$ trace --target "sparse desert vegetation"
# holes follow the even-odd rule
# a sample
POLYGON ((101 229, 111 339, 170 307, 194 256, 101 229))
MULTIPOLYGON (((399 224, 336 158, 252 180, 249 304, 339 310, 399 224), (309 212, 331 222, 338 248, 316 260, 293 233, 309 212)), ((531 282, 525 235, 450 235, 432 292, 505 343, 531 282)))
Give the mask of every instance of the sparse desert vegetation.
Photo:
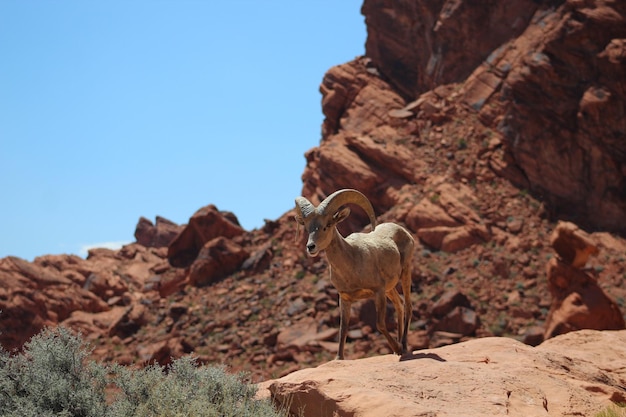
POLYGON ((246 382, 244 374, 230 374, 221 366, 198 366, 195 360, 188 356, 175 360, 167 367, 151 365, 141 369, 134 369, 115 364, 105 365, 89 359, 89 350, 81 337, 60 326, 55 329, 45 329, 26 343, 22 353, 11 355, 5 350, 0 351, 0 402, 2 406, 0 416, 43 417, 50 416, 87 417, 212 416, 278 417, 285 414, 276 410, 269 401, 255 399, 256 387, 246 382))

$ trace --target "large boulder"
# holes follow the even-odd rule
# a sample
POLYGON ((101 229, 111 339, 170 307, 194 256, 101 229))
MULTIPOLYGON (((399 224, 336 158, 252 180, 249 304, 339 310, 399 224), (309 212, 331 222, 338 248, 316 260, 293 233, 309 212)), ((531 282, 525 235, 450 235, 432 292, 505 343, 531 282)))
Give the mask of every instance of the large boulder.
POLYGON ((581 329, 613 330, 625 328, 625 322, 619 307, 602 289, 598 284, 597 280, 582 269, 587 262, 589 256, 598 254, 598 248, 589 235, 578 228, 575 224, 567 222, 560 222, 551 235, 550 241, 558 256, 549 260, 547 268, 548 287, 552 298, 552 302, 546 320, 544 338, 548 339, 557 335, 581 329))
POLYGON ((449 252, 456 252, 480 243, 488 242, 491 238, 491 234, 487 227, 483 224, 477 212, 470 206, 476 204, 476 198, 470 188, 462 184, 452 185, 445 182, 434 186, 434 191, 424 198, 407 213, 405 220, 410 230, 414 231, 421 241, 433 249, 449 252))
POLYGON ((180 226, 173 222, 160 216, 156 216, 156 224, 155 224, 145 217, 140 217, 136 227, 134 235, 138 243, 146 247, 167 247, 180 232, 184 226, 180 226))
POLYGON ((223 237, 218 237, 207 242, 202 248, 197 258, 191 266, 189 274, 190 283, 197 286, 201 286, 210 284, 236 271, 248 256, 247 251, 237 244, 230 240, 223 237))
POLYGON ((554 258, 549 261, 547 268, 548 284, 550 293, 552 297, 552 301, 545 324, 545 339, 561 334, 581 329, 613 330, 625 328, 625 322, 619 307, 602 289, 594 278, 583 271, 554 258))
POLYGON ((213 205, 208 205, 198 210, 189 220, 189 222, 179 234, 170 244, 168 248, 168 259, 171 265, 175 267, 188 267, 194 262, 203 246, 212 239, 219 237, 231 238, 244 234, 244 230, 240 225, 233 213, 220 211, 213 205))
POLYGON ((267 381, 260 385, 259 397, 270 397, 281 406, 289 408, 294 415, 322 417, 342 416, 365 417, 433 415, 442 416, 535 416, 594 415, 612 404, 626 401, 624 357, 626 357, 626 331, 614 332, 602 332, 588 330, 566 334, 550 340, 537 347, 532 347, 510 338, 483 338, 435 349, 417 351, 402 357, 387 355, 358 360, 332 361, 315 368, 303 369, 276 380, 267 381))

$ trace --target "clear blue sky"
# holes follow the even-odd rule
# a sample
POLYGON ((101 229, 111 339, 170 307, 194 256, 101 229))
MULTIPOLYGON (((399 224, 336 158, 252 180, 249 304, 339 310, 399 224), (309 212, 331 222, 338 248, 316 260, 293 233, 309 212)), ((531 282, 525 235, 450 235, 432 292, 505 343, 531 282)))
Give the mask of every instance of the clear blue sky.
POLYGON ((325 72, 332 66, 344 63, 364 53, 366 31, 360 9, 362 0, 268 1, 245 0, 217 1, 152 0, 148 1, 40 1, 2 0, 0 8, 0 257, 14 255, 29 260, 44 254, 83 253, 86 246, 131 241, 140 215, 154 221, 156 214, 182 224, 199 208, 211 203, 235 213, 246 230, 261 227, 266 219, 276 219, 292 207, 294 197, 300 194, 305 151, 320 144, 322 122, 320 84, 325 72))

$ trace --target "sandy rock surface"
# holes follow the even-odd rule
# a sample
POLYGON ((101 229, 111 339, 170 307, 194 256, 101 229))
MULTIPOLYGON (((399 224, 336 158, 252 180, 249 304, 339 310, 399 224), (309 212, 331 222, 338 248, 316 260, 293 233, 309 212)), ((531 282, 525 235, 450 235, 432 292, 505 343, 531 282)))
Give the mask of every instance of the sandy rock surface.
POLYGON ((626 331, 601 331, 584 330, 556 337, 535 348, 508 338, 484 338, 435 349, 416 351, 402 358, 394 355, 386 355, 357 360, 333 361, 315 368, 301 370, 279 379, 260 384, 259 396, 272 396, 278 403, 289 402, 291 411, 306 416, 402 417, 411 416, 591 416, 615 402, 626 402, 626 331))

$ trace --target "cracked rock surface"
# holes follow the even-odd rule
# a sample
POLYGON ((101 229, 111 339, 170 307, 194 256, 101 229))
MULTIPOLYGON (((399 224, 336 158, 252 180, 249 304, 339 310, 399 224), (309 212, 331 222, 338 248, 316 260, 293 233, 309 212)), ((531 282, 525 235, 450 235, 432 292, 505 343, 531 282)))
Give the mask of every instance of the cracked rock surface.
POLYGON ((483 338, 434 349, 417 351, 403 357, 388 355, 357 360, 333 361, 315 368, 298 371, 280 379, 261 384, 259 395, 272 396, 278 402, 290 402, 291 411, 304 416, 356 416, 360 417, 397 416, 535 416, 594 415, 612 402, 625 402, 626 362, 626 331, 604 332, 585 330, 555 337, 534 348, 508 338, 483 338))

